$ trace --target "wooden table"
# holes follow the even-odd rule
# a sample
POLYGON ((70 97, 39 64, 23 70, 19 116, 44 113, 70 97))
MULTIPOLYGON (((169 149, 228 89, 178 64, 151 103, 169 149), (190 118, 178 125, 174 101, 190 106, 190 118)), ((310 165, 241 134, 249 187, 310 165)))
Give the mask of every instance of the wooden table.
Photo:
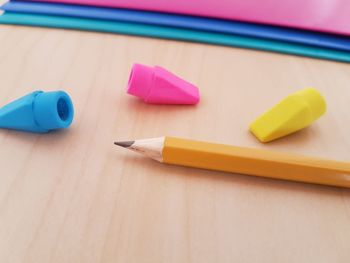
POLYGON ((172 135, 242 146, 263 148, 343 160, 350 159, 350 65, 313 59, 234 48, 97 33, 9 26, 0 25, 0 105, 35 90, 64 90, 71 94, 76 110, 74 123, 69 130, 40 135, 0 130, 0 263, 128 262, 133 263, 154 262, 308 262, 350 262, 350 190, 288 182, 179 167, 166 166, 114 146, 112 141, 127 139, 172 135), (308 86, 317 87, 328 101, 328 113, 311 127, 289 137, 264 145, 258 142, 248 131, 248 125, 257 116, 289 93, 308 86), (198 106, 151 106, 127 95, 125 90, 130 68, 134 62, 162 66, 200 86, 202 101, 198 106))

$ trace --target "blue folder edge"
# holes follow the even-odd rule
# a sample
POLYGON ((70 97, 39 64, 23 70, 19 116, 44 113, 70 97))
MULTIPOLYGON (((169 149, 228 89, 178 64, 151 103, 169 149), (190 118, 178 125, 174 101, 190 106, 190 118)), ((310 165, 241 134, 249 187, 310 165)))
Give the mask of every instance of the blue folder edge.
POLYGON ((61 4, 15 1, 11 1, 2 6, 3 10, 11 12, 47 15, 66 16, 91 19, 107 20, 160 26, 173 27, 193 30, 235 35, 266 39, 313 46, 346 51, 350 51, 350 38, 346 37, 309 31, 278 27, 239 22, 199 17, 140 11, 124 9, 106 8, 61 4))
POLYGON ((331 49, 319 48, 303 45, 299 45, 283 42, 246 37, 191 30, 150 25, 130 23, 113 21, 54 16, 14 13, 10 12, 5 12, 0 18, 0 24, 6 24, 21 25, 71 29, 121 34, 141 36, 186 41, 196 42, 234 47, 238 47, 297 55, 343 62, 350 62, 350 53, 331 49))

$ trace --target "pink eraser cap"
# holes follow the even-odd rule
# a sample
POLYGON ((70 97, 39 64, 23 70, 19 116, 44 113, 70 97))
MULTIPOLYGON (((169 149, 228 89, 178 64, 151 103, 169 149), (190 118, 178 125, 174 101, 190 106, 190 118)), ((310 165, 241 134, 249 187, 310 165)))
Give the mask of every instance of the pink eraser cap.
POLYGON ((147 103, 160 104, 195 104, 199 102, 199 91, 197 87, 190 83, 176 76, 170 72, 158 66, 152 67, 139 64, 134 64, 131 71, 129 79, 127 92, 142 99, 147 103))

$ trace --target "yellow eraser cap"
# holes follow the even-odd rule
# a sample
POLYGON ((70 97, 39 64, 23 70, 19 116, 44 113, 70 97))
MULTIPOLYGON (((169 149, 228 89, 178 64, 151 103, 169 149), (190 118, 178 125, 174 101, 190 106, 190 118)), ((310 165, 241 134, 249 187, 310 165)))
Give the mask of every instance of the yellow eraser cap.
POLYGON ((268 142, 295 132, 308 126, 320 117, 326 112, 326 103, 322 95, 314 88, 307 88, 289 95, 272 108, 256 119, 250 126, 250 131, 262 142, 268 142))

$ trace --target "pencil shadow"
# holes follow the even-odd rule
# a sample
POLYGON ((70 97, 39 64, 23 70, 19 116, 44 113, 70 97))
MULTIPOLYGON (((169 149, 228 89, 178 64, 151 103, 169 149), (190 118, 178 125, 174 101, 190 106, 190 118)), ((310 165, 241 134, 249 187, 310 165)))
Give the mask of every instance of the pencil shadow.
POLYGON ((128 166, 140 165, 149 172, 150 176, 175 176, 181 178, 190 178, 201 182, 205 181, 209 183, 220 183, 233 186, 231 187, 250 187, 254 191, 261 189, 269 189, 272 191, 279 191, 290 192, 294 194, 301 192, 305 195, 305 193, 312 195, 318 194, 323 195, 330 195, 339 197, 340 192, 350 197, 350 189, 328 186, 304 183, 282 180, 273 179, 247 175, 237 174, 194 168, 170 165, 165 164, 140 156, 131 157, 127 156, 123 161, 128 166))

